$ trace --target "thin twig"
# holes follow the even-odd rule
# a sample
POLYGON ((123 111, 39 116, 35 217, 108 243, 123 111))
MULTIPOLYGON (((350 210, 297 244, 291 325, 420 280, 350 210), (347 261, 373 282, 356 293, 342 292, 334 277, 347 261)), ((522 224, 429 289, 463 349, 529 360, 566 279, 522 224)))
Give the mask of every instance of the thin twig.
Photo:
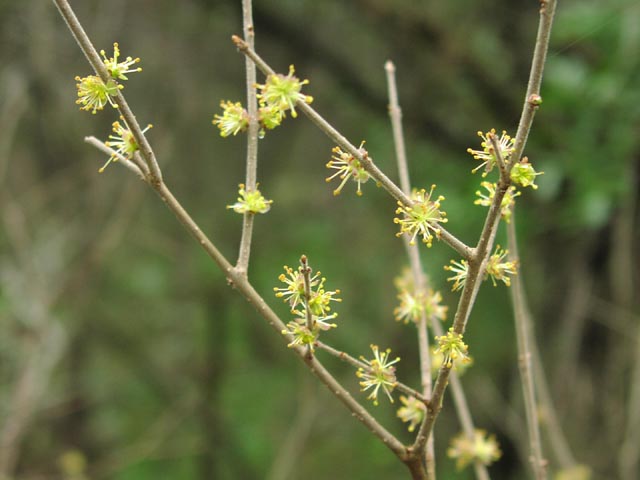
MULTIPOLYGON (((469 261, 467 276, 453 323, 454 333, 463 334, 481 282, 487 260, 494 241, 500 216, 502 200, 510 185, 510 178, 501 178, 499 182, 482 231, 477 245, 469 261)), ((540 17, 536 42, 533 56, 529 82, 523 110, 515 140, 515 151, 512 155, 511 167, 518 161, 522 153, 532 123, 535 110, 540 103, 539 92, 546 53, 548 49, 551 28, 555 11, 555 0, 541 0, 540 17)), ((447 386, 451 368, 443 363, 436 380, 430 404, 413 446, 417 450, 424 448, 442 406, 442 399, 447 386)))
POLYGON ((124 156, 106 146, 102 141, 97 138, 93 136, 88 136, 83 140, 87 143, 93 146, 104 153, 108 155, 114 155, 118 162, 136 174, 141 180, 146 181, 145 174, 141 171, 140 167, 130 160, 124 156))
POLYGON ((549 45, 551 30, 555 13, 556 5, 556 0, 540 0, 540 16, 536 40, 525 99, 514 143, 514 151, 511 156, 512 161, 511 166, 520 160, 526 144, 536 110, 541 103, 540 90, 549 45))
MULTIPOLYGON (((410 178, 401 119, 402 117, 401 110, 399 105, 395 74, 395 66, 389 60, 385 65, 390 103, 389 110, 392 126, 401 187, 407 195, 410 190, 410 178)), ((468 438, 473 439, 475 434, 475 428, 462 385, 457 374, 452 372, 450 380, 452 387, 455 408, 464 433, 468 438)), ((432 385, 430 357, 428 347, 428 339, 426 326, 425 311, 418 326, 421 363, 421 373, 425 396, 430 397, 432 385), (424 377, 428 375, 428 384, 424 377), (429 360, 424 361, 423 356, 429 360)), ((420 291, 426 291, 426 277, 417 246, 411 245, 405 240, 405 244, 414 280, 420 291)), ((489 480, 490 476, 485 465, 477 461, 473 463, 476 477, 481 480, 489 480)), ((444 335, 442 325, 435 319, 432 323, 432 327, 436 336, 444 335)), ((427 443, 427 451, 431 450, 433 443, 433 435, 431 435, 427 443)), ((435 472, 432 473, 435 479, 435 472)))
POLYGON ((405 142, 402 125, 402 112, 399 104, 395 71, 395 65, 390 60, 385 63, 386 78, 388 87, 389 105, 389 114, 391 122, 400 181, 400 186, 408 197, 411 190, 411 186, 407 160, 405 142))
MULTIPOLYGON (((514 312, 519 360, 519 366, 523 391, 526 421, 532 457, 531 460, 536 479, 540 480, 546 478, 546 468, 547 462, 542 453, 538 408, 535 391, 531 344, 533 340, 529 337, 533 332, 532 326, 527 323, 528 319, 525 312, 523 287, 521 280, 521 269, 519 268, 518 274, 513 277, 510 291, 514 312)), ((511 216, 511 222, 507 225, 509 260, 519 263, 519 258, 515 225, 515 208, 511 216)))
POLYGON ((327 352, 333 356, 349 364, 355 368, 358 369, 370 370, 370 367, 364 362, 354 357, 343 351, 334 348, 324 342, 318 341, 317 346, 318 348, 327 352))
MULTIPOLYGON (((386 61, 385 68, 388 88, 389 104, 389 114, 391 122, 397 163, 401 187, 406 196, 410 196, 411 188, 410 178, 401 118, 402 112, 399 104, 394 64, 390 61, 386 61)), ((432 389, 431 358, 429 347, 429 339, 427 325, 427 312, 422 308, 420 318, 417 324, 418 344, 420 363, 420 372, 423 395, 428 399, 431 395, 432 389)), ((426 293, 426 278, 419 253, 418 246, 410 243, 407 237, 403 235, 403 241, 410 265, 414 284, 417 294, 421 295, 426 293)), ((425 460, 428 478, 435 480, 436 476, 434 440, 433 436, 427 441, 425 456, 425 460)))
MULTIPOLYGON (((511 168, 518 161, 522 155, 531 127, 536 110, 541 103, 540 90, 544 68, 556 6, 556 0, 541 0, 540 17, 536 42, 525 100, 516 135, 512 157, 511 168)), ((535 409, 535 394, 533 381, 527 382, 523 375, 523 387, 525 391, 525 408, 528 402, 534 402, 529 408, 534 409, 533 413, 528 414, 528 425, 533 458, 533 470, 537 480, 547 479, 546 462, 543 458, 535 409)), ((530 363, 531 359, 524 356, 520 361, 530 363)), ((511 226, 514 237, 514 248, 515 246, 515 229, 511 226)))
POLYGON ((489 132, 488 137, 491 144, 496 161, 500 172, 500 176, 503 182, 506 182, 508 179, 508 167, 502 154, 500 146, 498 143, 497 136, 493 132, 489 132))
POLYGON ((304 301, 306 320, 306 325, 309 331, 313 331, 314 327, 313 321, 313 317, 310 304, 311 298, 311 277, 310 279, 311 272, 306 255, 302 255, 300 259, 301 271, 303 277, 304 289, 304 293, 305 303, 304 301))
MULTIPOLYGON (((513 278, 514 286, 518 285, 519 293, 518 297, 520 320, 526 328, 526 335, 530 339, 528 346, 531 359, 531 366, 536 397, 539 405, 537 410, 544 413, 539 415, 540 424, 546 431, 551 446, 550 450, 557 460, 559 465, 564 469, 569 469, 576 466, 577 462, 572 452, 566 437, 562 429, 561 422, 552 399, 537 345, 533 327, 533 318, 528 307, 521 269, 519 268, 518 275, 513 278)), ((512 214, 511 221, 507 228, 508 242, 508 249, 512 258, 519 260, 516 232, 515 215, 512 214)))
MULTIPOLYGON (((562 429, 562 425, 549 390, 548 384, 540 357, 536 342, 532 342, 532 351, 533 369, 536 392, 543 415, 543 425, 548 436, 550 449, 562 467, 568 469, 576 466, 577 462, 573 454, 569 443, 562 429)), ((528 318, 527 323, 531 325, 531 314, 526 305, 525 299, 525 317, 528 318)))
MULTIPOLYGON (((352 144, 308 104, 304 101, 298 100, 295 105, 322 131, 346 152, 350 154, 359 161, 361 165, 373 179, 389 193, 393 198, 407 206, 412 206, 413 202, 407 195, 375 165, 365 149, 359 148, 352 144)), ((275 73, 271 67, 242 39, 235 35, 231 38, 238 49, 255 63, 258 68, 267 76, 275 73)), ((471 256, 471 248, 441 226, 439 238, 455 250, 465 259, 471 256)))
MULTIPOLYGON (((367 372, 373 372, 370 366, 345 352, 336 349, 322 342, 318 341, 316 345, 318 348, 327 352, 337 358, 351 365, 357 369, 361 369, 367 372)), ((428 403, 428 398, 419 392, 403 383, 397 381, 395 388, 399 391, 408 395, 413 396, 422 402, 426 404, 428 403)))
MULTIPOLYGON (((112 79, 109 74, 102 60, 77 18, 67 0, 53 0, 58 9, 79 46, 95 72, 102 80, 106 84, 112 79)), ((140 150, 152 173, 151 181, 155 183, 161 182, 162 178, 161 172, 154 153, 139 124, 136 118, 132 112, 120 90, 118 90, 115 97, 118 108, 121 114, 139 146, 140 150)))
MULTIPOLYGON (((452 390, 454 403, 463 432, 467 438, 471 439, 475 438, 475 427, 470 412, 462 385, 457 372, 453 371, 449 377, 450 385, 452 390)), ((473 464, 474 471, 477 479, 482 480, 490 480, 488 469, 480 460, 476 460, 473 464)), ((442 332, 441 326, 439 331, 442 332)), ((442 336, 442 333, 437 334, 442 336)))
MULTIPOLYGON (((474 250, 474 255, 469 261, 467 275, 457 308, 453 323, 453 331, 460 335, 464 333, 469 316, 475 302, 491 247, 500 217, 501 203, 507 188, 500 181, 491 205, 477 246, 474 250)), ((432 394, 431 401, 413 446, 417 450, 422 449, 427 442, 442 406, 443 398, 451 371, 451 367, 444 361, 438 373, 432 394)))
POLYGON ((132 159, 135 164, 139 167, 144 174, 145 176, 145 182, 149 179, 151 174, 149 168, 139 152, 141 151, 136 151, 133 153, 133 157, 132 159))
MULTIPOLYGON (((247 57, 245 61, 246 74, 247 108, 249 119, 247 134, 246 174, 245 187, 247 192, 255 191, 257 187, 258 138, 259 131, 258 116, 258 109, 256 89, 256 65, 247 57)), ((243 217, 242 233, 236 267, 242 274, 247 275, 250 255, 254 220, 256 215, 251 212, 246 212, 243 217)), ((253 49, 255 40, 255 34, 252 10, 252 0, 242 0, 243 20, 243 30, 245 42, 253 49)))
MULTIPOLYGON (((386 61, 385 68, 387 77, 389 100, 389 112, 392 128, 401 187, 406 196, 410 195, 410 179, 401 119, 402 115, 398 100, 395 72, 395 67, 391 61, 386 61)), ((431 394, 431 359, 429 351, 429 345, 427 327, 427 316, 423 308, 420 320, 417 325, 418 330, 421 379, 424 395, 428 398, 431 394)), ((419 253, 418 246, 410 244, 407 238, 403 236, 404 242, 412 273, 413 280, 416 290, 420 294, 426 292, 426 278, 419 253)))

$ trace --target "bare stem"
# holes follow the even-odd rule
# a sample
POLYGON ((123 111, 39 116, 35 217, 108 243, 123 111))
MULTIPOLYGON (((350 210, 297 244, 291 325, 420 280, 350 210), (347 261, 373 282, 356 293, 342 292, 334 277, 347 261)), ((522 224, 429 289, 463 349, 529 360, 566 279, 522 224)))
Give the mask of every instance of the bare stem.
MULTIPOLYGON (((397 162, 402 190, 408 197, 410 193, 410 180, 401 117, 401 109, 398 102, 398 98, 395 74, 395 67, 391 61, 387 61, 385 65, 390 103, 389 104, 389 113, 391 121, 397 162)), ((423 388, 423 394, 428 398, 431 394, 431 358, 429 352, 429 344, 426 313, 423 308, 420 320, 417 325, 420 360, 421 380, 423 388)), ((426 293, 426 278, 420 257, 417 245, 411 245, 405 237, 403 237, 407 254, 411 268, 414 285, 417 293, 422 294, 426 293)))
MULTIPOLYGON (((322 131, 346 152, 354 156, 371 177, 390 194, 393 198, 407 206, 414 205, 409 197, 373 163, 366 150, 356 147, 310 106, 306 102, 298 100, 295 105, 322 131)), ((240 51, 253 61, 260 70, 267 76, 275 73, 273 69, 242 39, 235 35, 231 38, 240 51)), ((457 251, 464 258, 468 258, 472 250, 460 240, 442 227, 439 227, 441 233, 439 238, 457 251)))
POLYGON ((515 139, 514 147, 514 151, 511 157, 513 165, 520 160, 526 144, 536 110, 541 103, 540 90, 545 63, 556 6, 556 0, 540 0, 540 15, 536 41, 533 56, 525 99, 515 139))
POLYGON ((389 105, 389 114, 391 121, 395 149, 400 181, 400 185, 404 193, 408 196, 411 190, 411 186, 402 123, 402 112, 399 104, 395 71, 395 65, 390 60, 385 63, 386 78, 388 87, 389 105))
POLYGON ((139 151, 135 151, 131 160, 135 163, 145 176, 145 181, 148 181, 150 177, 150 171, 145 161, 141 156, 139 151))
MULTIPOLYGON (((472 439, 475 437, 475 427, 470 412, 461 382, 457 374, 454 370, 449 377, 450 385, 452 390, 454 403, 463 432, 467 438, 472 439)), ((490 480, 490 478, 487 467, 477 459, 473 465, 476 478, 480 480, 490 480)), ((442 336, 442 333, 437 334, 442 336)))
MULTIPOLYGON (((543 426, 548 436, 552 453, 556 456, 560 465, 564 468, 570 468, 575 466, 577 462, 572 452, 568 441, 562 429, 562 425, 549 390, 547 379, 544 372, 536 342, 532 342, 532 356, 536 391, 541 409, 544 413, 543 420, 543 426)), ((532 325, 531 314, 527 306, 526 297, 522 297, 523 299, 525 316, 529 325, 532 325)))
MULTIPOLYGON (((245 62, 246 76, 247 108, 249 119, 247 147, 247 158, 246 187, 252 190, 256 188, 257 178, 257 170, 258 132, 259 128, 258 119, 258 109, 256 87, 256 69, 255 65, 248 57, 245 62)), ((243 20, 243 29, 245 42, 253 49, 255 48, 255 33, 253 21, 252 6, 252 0, 242 0, 243 20)))
MULTIPOLYGON (((411 187, 402 122, 402 112, 399 104, 394 64, 390 61, 386 61, 385 68, 388 88, 389 104, 389 114, 391 122, 396 156, 401 187, 406 196, 410 196, 411 187)), ((425 397, 430 398, 432 389, 431 364, 431 356, 429 350, 429 340, 426 311, 422 309, 420 318, 417 324, 418 343, 422 392, 425 397)), ((403 236, 404 244, 408 257, 417 294, 423 296, 426 292, 426 278, 420 257, 417 244, 411 245, 407 238, 403 236)), ((428 478, 435 480, 436 476, 434 440, 432 435, 426 445, 425 460, 428 478)))
MULTIPOLYGON (((246 74, 247 108, 249 119, 247 138, 246 175, 245 185, 247 192, 255 191, 257 187, 258 139, 259 130, 258 117, 258 108, 256 92, 256 65, 247 57, 245 62, 246 74)), ((236 267, 243 275, 247 274, 250 255, 253 227, 255 216, 252 212, 246 212, 243 217, 242 233, 236 267)), ((242 0, 244 41, 253 49, 254 48, 255 36, 252 9, 252 0, 242 0)))
MULTIPOLYGON (((501 203, 504 196, 510 185, 510 178, 501 178, 499 182, 482 231, 477 245, 470 258, 467 276, 453 323, 454 332, 463 335, 472 308, 474 304, 488 258, 496 235, 498 223, 500 219, 501 203)), ((549 43, 551 27, 555 10, 555 0, 541 0, 540 18, 537 37, 532 62, 530 77, 524 106, 517 133, 511 166, 518 161, 522 153, 532 123, 535 110, 540 103, 539 92, 544 64, 549 43)), ((416 450, 424 447, 430 435, 437 417, 441 409, 443 396, 447 386, 451 369, 443 363, 436 380, 430 404, 413 446, 416 450)))
MULTIPOLYGON (((401 119, 402 117, 401 110, 399 105, 395 74, 395 66, 389 60, 385 65, 390 103, 389 108, 401 186, 407 195, 410 190, 410 178, 401 119)), ((463 431, 468 438, 473 439, 475 434, 475 428, 462 385, 456 373, 452 372, 450 379, 452 387, 455 407, 463 431)), ((418 328, 419 343, 421 362, 421 373, 424 395, 430 397, 432 388, 431 369, 426 322, 426 318, 421 318, 418 328)), ((422 263, 417 246, 411 245, 405 240, 405 244, 415 284, 421 291, 425 291, 427 282, 422 263)), ((490 479, 486 466, 479 462, 475 462, 474 467, 477 479, 486 480, 490 479)), ((431 323, 436 337, 444 334, 441 324, 435 320, 431 323)), ((431 435, 426 445, 428 454, 433 444, 433 435, 431 435)), ((435 479, 435 471, 433 475, 435 479)))
POLYGON ((503 182, 507 182, 509 173, 507 165, 503 156, 496 136, 493 132, 489 132, 488 137, 490 141, 500 172, 500 176, 503 182))
POLYGON ((310 277, 311 273, 311 269, 308 264, 308 261, 306 255, 301 255, 300 262, 301 266, 300 270, 302 274, 304 283, 305 311, 307 328, 312 332, 314 327, 313 322, 313 317, 310 306, 311 296, 311 281, 310 277))
MULTIPOLYGON (((539 416, 534 383, 534 374, 532 362, 532 339, 529 335, 533 333, 533 328, 528 322, 524 301, 524 292, 521 279, 522 272, 519 267, 518 275, 513 276, 510 291, 514 312, 519 359, 519 366, 523 391, 527 428, 529 435, 529 442, 531 450, 531 460, 536 480, 542 480, 547 478, 546 471, 547 460, 543 457, 541 441, 539 416)), ((515 227, 515 209, 511 217, 511 222, 507 225, 509 258, 512 261, 519 262, 518 248, 515 227)))
MULTIPOLYGON (((495 236, 500 218, 502 200, 508 188, 508 184, 504 185, 501 180, 498 185, 487 215, 483 229, 473 255, 469 260, 467 276, 464 285, 453 322, 453 329, 455 333, 463 335, 481 283, 485 268, 495 236)), ((451 369, 444 362, 439 371, 435 384, 430 406, 416 438, 414 448, 420 448, 427 442, 436 419, 441 408, 443 396, 447 386, 451 369)))
POLYGON ((114 151, 105 145, 102 141, 97 138, 93 136, 89 136, 84 138, 85 142, 93 146, 104 153, 108 155, 115 155, 117 161, 130 170, 136 174, 141 180, 146 181, 146 177, 139 166, 132 161, 114 151))

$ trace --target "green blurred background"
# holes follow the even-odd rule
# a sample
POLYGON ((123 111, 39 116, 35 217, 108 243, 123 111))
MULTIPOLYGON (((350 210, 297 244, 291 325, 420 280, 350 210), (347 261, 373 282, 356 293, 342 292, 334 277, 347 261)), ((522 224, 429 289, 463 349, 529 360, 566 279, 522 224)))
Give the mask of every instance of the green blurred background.
MULTIPOLYGON (((98 174, 105 157, 82 142, 85 135, 106 139, 116 115, 110 108, 94 116, 77 109, 74 77, 91 71, 51 1, 0 1, 0 474, 17 479, 271 479, 348 479, 409 478, 404 466, 317 383, 253 309, 228 287, 222 275, 149 188, 117 164, 98 174)), ((640 6, 636 0, 594 1, 560 0, 539 111, 525 152, 544 176, 519 199, 518 221, 524 281, 536 322, 536 334, 553 397, 575 461, 591 466, 593 479, 640 479, 640 370, 638 305, 638 184, 640 168, 640 6)), ((481 176, 469 174, 475 163, 465 150, 478 145, 477 131, 494 128, 514 134, 523 100, 538 16, 536 1, 254 0, 257 51, 278 71, 285 72, 291 62, 315 99, 313 106, 356 145, 364 138, 374 162, 397 179, 387 107, 384 61, 395 61, 413 184, 422 188, 437 183, 452 232, 470 244, 477 238, 485 210, 472 204, 481 176)), ((71 2, 98 50, 119 42, 123 54, 142 57, 143 73, 131 76, 124 92, 140 122, 155 124, 149 134, 170 188, 230 260, 236 257, 242 219, 224 206, 234 202, 244 175, 245 138, 222 139, 211 122, 221 100, 245 101, 244 60, 229 39, 242 31, 240 1, 88 0, 71 2)), ((336 198, 324 180, 332 143, 303 116, 269 133, 259 144, 259 179, 263 193, 275 203, 270 213, 257 219, 249 278, 285 319, 288 308, 271 295, 283 264, 294 265, 303 252, 343 295, 338 329, 324 336, 330 344, 359 356, 374 342, 400 355, 399 380, 419 385, 415 331, 392 320, 396 300, 393 279, 407 263, 401 241, 395 238, 394 203, 383 190, 366 183, 364 197, 356 197, 352 183, 336 198)), ((505 456, 491 468, 493 479, 525 479, 529 469, 513 322, 507 288, 483 287, 466 336, 476 363, 462 378, 476 425, 497 435, 505 456)), ((435 431, 439 478, 472 478, 471 472, 457 472, 445 453, 449 439, 460 430, 449 395, 435 431)), ((442 268, 455 255, 443 244, 421 252, 432 281, 453 311, 456 301, 442 268)), ((387 401, 371 409, 391 431, 407 442, 411 438, 387 401)), ((328 358, 330 369, 363 402, 353 370, 328 358)), ((543 436, 552 474, 571 464, 543 436)))

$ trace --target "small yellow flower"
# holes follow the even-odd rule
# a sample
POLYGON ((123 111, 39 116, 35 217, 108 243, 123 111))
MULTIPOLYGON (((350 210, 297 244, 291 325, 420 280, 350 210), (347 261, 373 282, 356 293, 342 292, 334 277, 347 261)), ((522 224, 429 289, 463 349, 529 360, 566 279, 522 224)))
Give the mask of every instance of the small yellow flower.
POLYGON ((253 214, 260 213, 267 213, 270 209, 273 202, 272 200, 266 200, 262 195, 258 189, 251 191, 246 191, 244 184, 239 184, 239 196, 236 203, 232 205, 228 205, 226 209, 232 209, 237 213, 242 214, 249 213, 253 214))
POLYGON ((494 253, 488 259, 485 271, 485 278, 488 276, 492 281, 493 285, 497 286, 497 281, 502 281, 507 286, 511 286, 511 281, 510 276, 517 274, 517 261, 504 261, 508 254, 508 250, 501 249, 500 245, 497 245, 494 253))
POLYGON ((444 355, 443 363, 448 368, 452 368, 454 361, 459 360, 463 362, 470 362, 470 359, 468 355, 468 346, 464 343, 462 335, 454 331, 453 327, 448 330, 447 335, 439 336, 435 338, 438 343, 438 347, 435 353, 440 353, 444 355))
POLYGON ((395 217, 393 222, 400 225, 400 231, 395 235, 399 237, 404 234, 410 235, 410 244, 414 246, 416 236, 420 235, 427 247, 431 247, 434 235, 439 238, 440 232, 440 223, 447 223, 446 213, 440 210, 441 201, 445 199, 441 195, 435 200, 430 200, 436 185, 432 185, 431 190, 427 193, 425 189, 413 192, 411 198, 413 205, 407 206, 398 201, 397 215, 402 214, 402 218, 395 217))
POLYGON ((282 330, 283 335, 289 334, 294 338, 288 345, 289 348, 306 345, 309 346, 310 350, 313 352, 315 348, 315 344, 318 336, 318 330, 314 329, 313 331, 309 330, 303 318, 297 318, 289 322, 286 329, 282 330))
POLYGON ((574 466, 563 469, 557 472, 554 476, 554 480, 591 480, 593 474, 590 468, 585 465, 579 464, 574 466))
POLYGON ((271 105, 262 105, 258 111, 258 121, 261 127, 259 134, 260 138, 264 138, 265 132, 267 130, 271 130, 277 127, 281 124, 284 117, 283 111, 279 108, 275 106, 271 105))
MULTIPOLYGON (((513 207, 515 203, 515 198, 521 195, 521 192, 517 192, 515 186, 510 186, 503 197, 501 203, 501 217, 509 224, 513 207)), ((496 183, 489 182, 481 182, 481 186, 487 190, 486 194, 479 190, 475 192, 479 198, 474 201, 474 204, 488 207, 492 203, 495 196, 497 186, 496 183)))
POLYGON ((521 161, 515 164, 512 168, 510 175, 511 180, 523 187, 532 187, 535 191, 538 187, 535 183, 535 177, 544 173, 545 172, 536 172, 532 165, 528 161, 528 157, 523 157, 521 161))
POLYGON ((219 104, 223 109, 223 115, 215 115, 212 123, 220 129, 220 134, 222 137, 226 137, 230 135, 235 135, 239 132, 244 131, 248 128, 249 120, 249 115, 239 102, 233 103, 230 101, 223 101, 219 104))
POLYGON ((113 97, 117 94, 118 90, 124 88, 111 79, 106 85, 99 76, 91 75, 86 77, 82 77, 76 76, 78 94, 78 98, 75 103, 81 105, 80 110, 90 111, 94 114, 105 107, 108 102, 113 108, 117 108, 117 104, 113 101, 113 97))
POLYGON ((64 451, 58 459, 58 466, 63 474, 63 478, 71 480, 84 480, 88 479, 87 472, 87 459, 85 455, 82 451, 75 449, 71 449, 64 451))
MULTIPOLYGON (((467 151, 477 160, 482 162, 479 166, 473 169, 473 173, 484 167, 483 177, 490 172, 497 163, 497 157, 492 143, 489 138, 496 135, 495 128, 486 133, 476 132, 482 140, 481 144, 482 150, 474 150, 470 148, 467 151)), ((497 141, 502 159, 508 164, 511 155, 515 149, 514 146, 515 139, 511 138, 504 130, 497 141)))
POLYGON ((477 428, 473 433, 473 438, 470 438, 463 432, 454 437, 446 454, 451 458, 456 459, 456 467, 459 471, 474 462, 478 462, 486 466, 490 465, 501 457, 502 453, 496 440, 494 435, 488 436, 486 432, 477 428))
POLYGON ((409 267, 404 267, 400 275, 394 278, 394 285, 399 293, 405 290, 411 293, 414 293, 416 289, 413 274, 409 267))
POLYGON ((428 288, 426 294, 424 304, 425 311, 428 319, 432 321, 435 320, 443 321, 446 320, 448 308, 449 307, 441 304, 443 299, 441 293, 430 288, 428 288))
POLYGON ((435 319, 442 321, 446 318, 448 307, 440 304, 442 300, 442 294, 429 288, 424 292, 417 292, 412 294, 407 290, 401 290, 397 296, 400 302, 399 306, 394 309, 394 316, 397 321, 402 321, 406 324, 410 322, 418 323, 424 311, 427 320, 431 321, 435 319))
MULTIPOLYGON (((112 125, 113 134, 109 135, 109 140, 105 141, 104 144, 112 149, 118 154, 128 159, 132 158, 135 152, 139 150, 139 146, 130 130, 116 121, 112 125)), ((105 164, 98 170, 101 174, 111 162, 116 162, 118 159, 118 155, 112 154, 105 164)), ((153 126, 150 124, 141 132, 144 133, 149 130, 153 126)))
POLYGON ((371 388, 373 389, 367 398, 373 401, 374 405, 378 405, 378 394, 381 387, 392 404, 394 401, 391 394, 397 384, 394 364, 400 361, 399 357, 389 362, 390 349, 380 353, 378 345, 370 345, 375 358, 368 360, 363 357, 360 359, 366 363, 367 368, 362 367, 357 370, 356 376, 361 379, 360 385, 363 392, 371 388))
POLYGON ((416 323, 420 320, 422 312, 424 309, 424 302, 421 294, 413 295, 406 290, 399 293, 397 298, 398 298, 400 302, 399 306, 394 309, 394 316, 397 321, 402 321, 407 325, 410 321, 416 323))
POLYGON ((464 259, 459 262, 452 260, 450 261, 450 265, 445 266, 444 269, 453 272, 454 276, 447 278, 447 281, 453 281, 452 291, 456 291, 461 289, 464 287, 468 273, 469 263, 464 259))
MULTIPOLYGON (((433 347, 430 349, 431 367, 431 372, 433 377, 436 377, 444 361, 444 354, 439 351, 437 347, 433 347)), ((456 371, 458 375, 462 375, 469 367, 473 365, 473 359, 470 355, 464 360, 459 358, 453 362, 452 370, 456 371)))
MULTIPOLYGON (((284 288, 273 287, 276 297, 283 298, 283 301, 289 303, 292 310, 299 304, 304 301, 305 293, 304 278, 301 272, 285 265, 284 268, 286 274, 280 274, 278 279, 286 285, 284 288)), ((310 286, 311 288, 318 284, 320 272, 316 272, 310 279, 310 286)))
POLYGON ((423 402, 412 396, 410 397, 400 396, 400 401, 405 405, 398 409, 397 416, 404 422, 409 422, 408 431, 413 432, 417 426, 421 423, 424 417, 426 410, 425 404, 423 402))
POLYGON ((107 58, 104 50, 99 51, 103 59, 103 61, 111 77, 117 80, 128 80, 128 77, 124 74, 131 73, 135 73, 143 71, 141 67, 131 68, 136 64, 140 62, 140 58, 127 57, 124 61, 119 62, 118 58, 120 54, 118 43, 114 43, 113 48, 114 52, 112 58, 107 58))
MULTIPOLYGON (((333 154, 332 158, 326 165, 327 168, 337 170, 334 174, 326 178, 327 183, 337 177, 342 180, 339 186, 333 192, 334 195, 339 195, 346 182, 350 179, 357 183, 357 188, 356 195, 362 196, 361 185, 369 180, 370 176, 366 170, 362 166, 360 161, 351 154, 343 151, 337 146, 332 149, 333 154)), ((363 150, 364 140, 360 145, 359 150, 363 150)))
POLYGON ((330 310, 330 301, 339 302, 343 301, 340 298, 334 297, 342 292, 338 289, 334 291, 328 291, 324 289, 324 284, 327 279, 323 277, 320 281, 320 283, 315 291, 311 290, 311 297, 309 301, 309 308, 312 314, 318 316, 322 316, 327 315, 330 310))
POLYGON ((307 80, 301 80, 294 76, 295 70, 293 65, 290 65, 288 75, 276 74, 267 76, 265 83, 256 85, 260 92, 257 96, 262 106, 266 105, 275 107, 281 110, 283 114, 286 110, 291 110, 291 117, 296 118, 295 104, 299 101, 306 103, 312 103, 313 97, 301 93, 302 86, 310 82, 307 80))
POLYGON ((276 297, 281 298, 290 305, 292 313, 298 317, 294 321, 289 323, 288 333, 297 336, 299 344, 315 342, 320 332, 338 327, 335 323, 328 323, 339 315, 331 312, 330 303, 343 301, 336 296, 341 293, 339 289, 332 291, 326 290, 324 286, 326 278, 320 278, 320 271, 311 276, 311 270, 304 255, 305 261, 297 271, 287 266, 284 267, 286 274, 280 274, 278 279, 286 285, 284 288, 274 288, 276 297), (309 298, 306 294, 304 268, 309 268, 309 298))

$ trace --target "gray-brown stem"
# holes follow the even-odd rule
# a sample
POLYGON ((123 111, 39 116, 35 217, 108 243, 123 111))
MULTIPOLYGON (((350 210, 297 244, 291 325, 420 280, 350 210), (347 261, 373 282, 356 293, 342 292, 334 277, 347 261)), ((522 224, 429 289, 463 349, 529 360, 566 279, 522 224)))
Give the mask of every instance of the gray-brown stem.
MULTIPOLYGON (((389 108, 401 186, 406 195, 410 192, 410 178, 401 119, 401 110, 399 105, 395 74, 395 66, 390 60, 385 64, 390 102, 389 108)), ((461 383, 454 371, 450 378, 452 386, 455 407, 464 433, 468 438, 473 439, 475 430, 471 415, 461 383)), ((421 363, 421 377, 425 395, 429 396, 432 390, 430 357, 428 349, 428 338, 423 339, 427 334, 425 312, 418 325, 418 329, 421 363)), ((426 291, 426 278, 417 246, 410 244, 405 237, 405 248, 407 252, 415 284, 420 291, 426 291)), ((433 434, 427 442, 427 470, 434 466, 428 474, 435 479, 435 461, 430 461, 428 456, 433 454, 433 434)), ((474 462, 474 468, 477 479, 486 480, 490 479, 486 466, 479 462, 474 462)), ((444 333, 442 327, 437 320, 432 320, 432 327, 436 336, 440 336, 444 333)))
MULTIPOLYGON (((500 216, 502 200, 510 184, 510 178, 501 178, 499 182, 482 231, 478 243, 469 260, 467 277, 458 306, 454 320, 453 328, 455 333, 463 334, 484 273, 484 269, 494 241, 500 216)), ((515 142, 515 151, 511 156, 511 166, 517 162, 522 154, 531 126, 535 110, 540 103, 539 93, 546 54, 549 45, 550 33, 556 4, 555 0, 541 0, 541 7, 537 38, 533 56, 529 81, 522 114, 520 120, 515 142)), ((431 433, 433 426, 441 408, 442 400, 448 381, 451 369, 443 364, 436 380, 431 401, 423 422, 420 427, 414 446, 417 450, 424 447, 431 433)))
MULTIPOLYGON (((257 187, 258 138, 259 131, 258 114, 258 107, 256 89, 256 68, 254 63, 247 58, 245 62, 246 74, 247 106, 247 110, 249 117, 249 123, 247 133, 246 173, 245 186, 247 192, 255 191, 257 187)), ((240 273, 247 275, 250 256, 254 220, 256 215, 251 212, 246 212, 243 217, 242 231, 238 257, 236 267, 240 273)), ((243 20, 243 30, 245 42, 254 49, 255 33, 252 10, 252 0, 242 0, 243 20)))
MULTIPOLYGON (((524 293, 521 278, 521 270, 519 267, 518 274, 514 276, 510 290, 515 320, 519 362, 518 361, 522 385, 527 426, 531 451, 531 460, 536 480, 546 479, 546 470, 547 460, 543 457, 540 431, 540 424, 538 414, 538 403, 536 398, 532 357, 532 340, 533 328, 529 325, 524 303, 524 293)), ((519 262, 518 248, 515 227, 515 208, 511 216, 511 223, 507 226, 509 259, 515 262, 519 262)))

